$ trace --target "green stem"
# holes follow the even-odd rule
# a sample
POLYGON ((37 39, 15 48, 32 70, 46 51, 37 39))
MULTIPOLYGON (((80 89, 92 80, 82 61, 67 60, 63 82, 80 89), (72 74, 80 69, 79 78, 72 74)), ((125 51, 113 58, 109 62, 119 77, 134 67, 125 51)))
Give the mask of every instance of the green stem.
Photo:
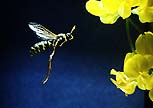
POLYGON ((130 24, 141 34, 143 34, 143 30, 141 30, 139 26, 138 26, 129 18, 127 19, 130 24))
POLYGON ((130 33, 129 24, 129 19, 126 19, 126 31, 129 44, 132 51, 133 53, 135 51, 134 47, 130 33))

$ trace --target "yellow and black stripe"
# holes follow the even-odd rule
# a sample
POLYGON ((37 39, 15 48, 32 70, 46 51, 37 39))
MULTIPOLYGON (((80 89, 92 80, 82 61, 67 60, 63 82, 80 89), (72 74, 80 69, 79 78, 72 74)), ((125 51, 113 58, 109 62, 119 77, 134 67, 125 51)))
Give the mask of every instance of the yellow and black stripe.
POLYGON ((52 44, 52 42, 50 41, 43 41, 39 42, 35 44, 33 44, 35 45, 30 48, 30 52, 31 56, 32 56, 40 52, 47 50, 52 44))

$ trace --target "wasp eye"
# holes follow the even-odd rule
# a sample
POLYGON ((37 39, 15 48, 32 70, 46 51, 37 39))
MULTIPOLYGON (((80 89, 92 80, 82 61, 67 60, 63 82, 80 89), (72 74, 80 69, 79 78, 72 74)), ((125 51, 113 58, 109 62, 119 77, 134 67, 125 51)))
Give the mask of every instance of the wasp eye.
POLYGON ((64 38, 60 37, 59 40, 62 40, 64 38))

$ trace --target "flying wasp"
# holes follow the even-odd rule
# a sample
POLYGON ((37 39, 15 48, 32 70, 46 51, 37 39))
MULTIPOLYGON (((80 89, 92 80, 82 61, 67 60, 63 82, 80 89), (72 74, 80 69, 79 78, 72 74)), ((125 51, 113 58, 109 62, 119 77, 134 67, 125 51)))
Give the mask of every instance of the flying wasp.
POLYGON ((57 35, 50 31, 40 24, 34 23, 36 22, 31 22, 27 25, 29 25, 30 29, 34 31, 38 37, 39 38, 43 40, 35 44, 30 48, 30 52, 32 56, 35 54, 40 53, 38 52, 44 51, 50 47, 52 46, 53 50, 52 49, 51 53, 49 57, 48 64, 48 70, 46 74, 45 79, 41 82, 44 84, 48 81, 52 67, 52 59, 55 53, 56 49, 57 46, 61 46, 60 47, 66 42, 73 39, 72 31, 73 32, 75 28, 75 26, 73 26, 73 27, 70 32, 71 33, 65 33, 67 34, 62 33, 58 34, 57 35))

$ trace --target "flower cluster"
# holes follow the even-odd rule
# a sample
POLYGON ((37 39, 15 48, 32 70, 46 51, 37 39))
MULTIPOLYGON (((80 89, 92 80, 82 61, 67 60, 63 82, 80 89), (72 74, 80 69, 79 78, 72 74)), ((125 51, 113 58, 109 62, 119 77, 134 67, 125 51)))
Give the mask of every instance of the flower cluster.
POLYGON ((113 68, 110 73, 111 75, 115 75, 116 79, 110 78, 111 81, 115 84, 117 88, 121 89, 125 94, 126 95, 133 94, 135 91, 136 87, 137 87, 142 90, 148 90, 150 99, 153 101, 153 33, 149 31, 144 33, 142 31, 138 26, 136 26, 134 22, 129 18, 132 14, 137 14, 141 23, 146 23, 146 22, 150 23, 153 22, 153 0, 89 0, 86 4, 86 8, 88 12, 94 15, 99 17, 101 22, 105 24, 114 24, 117 20, 119 18, 126 19, 126 30, 128 39, 132 52, 133 53, 127 53, 124 60, 123 72, 117 71, 113 68), (133 43, 132 45, 132 40, 130 35, 129 24, 131 24, 138 32, 143 33, 139 35, 135 43, 135 49, 133 43))
POLYGON ((89 0, 86 4, 86 8, 88 12, 96 16, 99 16, 102 23, 107 24, 112 24, 116 22, 119 17, 122 17, 124 19, 128 18, 131 14, 131 13, 136 14, 139 16, 139 20, 143 23, 148 22, 153 22, 153 0, 89 0))
POLYGON ((133 94, 135 90, 136 86, 137 87, 142 90, 149 90, 149 96, 152 101, 153 101, 153 33, 151 32, 144 32, 144 34, 140 34, 137 39, 135 43, 136 50, 135 51, 131 53, 127 53, 124 60, 124 67, 123 72, 118 72, 114 69, 111 70, 110 74, 117 76, 115 80, 111 78, 111 81, 115 84, 117 88, 121 89, 126 95, 133 94))

